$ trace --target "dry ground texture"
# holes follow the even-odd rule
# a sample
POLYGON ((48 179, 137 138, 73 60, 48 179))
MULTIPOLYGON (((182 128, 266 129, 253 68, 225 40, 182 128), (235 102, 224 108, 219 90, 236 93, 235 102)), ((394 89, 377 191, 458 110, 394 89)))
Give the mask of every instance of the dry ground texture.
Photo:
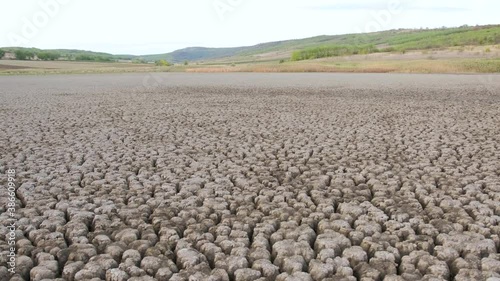
POLYGON ((0 276, 7 281, 7 214, 6 169, 16 169, 17 273, 9 280, 171 280, 256 281, 335 280, 500 280, 500 76, 451 75, 323 74, 179 74, 145 74, 0 77, 0 150, 1 156, 0 225, 0 276))

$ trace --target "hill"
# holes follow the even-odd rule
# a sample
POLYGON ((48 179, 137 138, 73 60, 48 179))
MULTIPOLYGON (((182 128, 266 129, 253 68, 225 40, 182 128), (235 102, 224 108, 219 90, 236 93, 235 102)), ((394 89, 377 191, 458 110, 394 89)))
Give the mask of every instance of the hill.
POLYGON ((457 46, 464 46, 494 44, 500 43, 500 25, 490 25, 486 26, 465 26, 454 28, 426 29, 402 29, 360 34, 332 35, 325 35, 308 38, 265 43, 252 46, 229 48, 204 48, 198 47, 179 50, 165 54, 140 56, 147 60, 165 59, 173 62, 192 61, 207 61, 224 58, 231 58, 237 60, 255 60, 268 54, 274 53, 283 58, 291 58, 291 53, 299 51, 310 51, 316 48, 328 48, 341 46, 345 48, 360 49, 370 47, 368 52, 385 51, 391 51, 404 52, 412 50, 436 49, 457 46))
POLYGON ((230 62, 249 62, 277 60, 305 60, 325 57, 375 53, 376 52, 403 52, 415 50, 437 49, 458 46, 491 45, 500 43, 500 25, 489 25, 485 26, 465 26, 453 28, 427 29, 402 29, 360 34, 332 35, 325 35, 308 38, 264 43, 252 46, 225 48, 192 47, 178 50, 169 53, 138 56, 130 55, 116 55, 107 53, 77 50, 58 49, 50 50, 44 50, 33 48, 17 48, 13 47, 1 48, 5 51, 12 52, 23 50, 35 54, 43 52, 52 52, 60 54, 60 58, 66 60, 112 61, 125 60, 154 61, 162 59, 176 63, 187 61, 193 62, 214 63, 223 61, 230 62))
POLYGON ((32 56, 37 55, 37 56, 41 53, 50 53, 57 54, 58 58, 62 60, 70 60, 93 61, 108 61, 127 60, 131 60, 137 57, 133 55, 115 55, 107 53, 82 50, 72 49, 42 49, 34 48, 12 47, 2 47, 2 51, 14 53, 17 51, 21 51, 32 56))

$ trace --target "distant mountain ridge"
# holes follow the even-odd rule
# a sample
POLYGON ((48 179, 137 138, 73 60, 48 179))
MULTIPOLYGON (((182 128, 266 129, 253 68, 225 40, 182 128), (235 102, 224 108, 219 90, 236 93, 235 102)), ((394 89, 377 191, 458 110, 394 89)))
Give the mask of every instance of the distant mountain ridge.
POLYGON ((451 28, 427 29, 402 29, 360 34, 330 35, 317 36, 303 39, 296 39, 264 43, 251 46, 228 48, 215 48, 193 47, 177 50, 171 53, 141 56, 143 58, 147 60, 165 59, 173 62, 194 61, 206 61, 224 58, 236 58, 252 60, 254 56, 273 52, 277 52, 287 54, 294 51, 307 49, 324 46, 340 45, 345 46, 349 46, 372 45, 382 51, 402 51, 418 49, 426 49, 469 45, 500 44, 500 25, 486 25, 484 26, 466 26, 451 28))
POLYGON ((483 26, 466 26, 451 28, 427 29, 402 29, 360 34, 330 35, 325 35, 307 38, 263 43, 252 46, 224 48, 190 47, 168 53, 137 56, 133 55, 115 55, 107 53, 77 50, 58 49, 54 50, 44 50, 32 48, 21 48, 9 47, 0 49, 12 52, 18 49, 29 50, 33 52, 52 51, 60 53, 63 58, 72 58, 83 55, 109 58, 115 60, 135 60, 154 61, 162 59, 175 63, 180 63, 185 61, 194 62, 204 62, 223 59, 233 59, 242 61, 246 60, 251 61, 271 53, 277 53, 279 58, 289 58, 292 52, 312 50, 317 52, 333 46, 342 46, 346 48, 357 46, 372 46, 369 50, 380 51, 400 51, 437 48, 472 45, 495 44, 500 44, 500 25, 487 25, 483 26))
POLYGON ((174 51, 170 53, 153 55, 138 56, 148 61, 154 61, 160 59, 164 59, 172 62, 195 61, 219 58, 231 56, 236 54, 240 51, 248 47, 222 48, 193 47, 186 48, 174 51))

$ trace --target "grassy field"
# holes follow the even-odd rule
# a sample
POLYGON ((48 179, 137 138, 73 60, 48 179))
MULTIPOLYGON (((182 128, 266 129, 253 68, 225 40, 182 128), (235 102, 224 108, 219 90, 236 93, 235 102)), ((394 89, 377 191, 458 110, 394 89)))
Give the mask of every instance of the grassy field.
POLYGON ((106 73, 153 72, 348 72, 403 73, 500 73, 500 45, 481 46, 452 47, 436 50, 422 50, 408 51, 404 53, 396 52, 383 52, 322 58, 311 60, 289 61, 280 61, 271 56, 267 60, 247 61, 230 61, 226 60, 214 61, 204 63, 178 64, 166 67, 161 67, 150 64, 107 62, 42 61, 32 61, 0 60, 0 75, 20 75, 65 74, 106 73))
POLYGON ((203 66, 187 68, 183 70, 190 72, 325 72, 380 73, 500 73, 500 59, 454 59, 452 60, 423 60, 401 61, 372 61, 344 62, 327 63, 327 62, 318 63, 312 62, 296 63, 274 64, 270 63, 252 64, 244 64, 236 66, 203 66))
POLYGON ((63 61, 29 61, 7 60, 0 60, 0 75, 29 75, 52 74, 74 74, 97 73, 118 73, 141 72, 181 71, 174 66, 170 67, 159 67, 152 64, 123 63, 115 62, 85 62, 63 61))
MULTIPOLYGON (((55 52, 61 55, 61 60, 49 61, 37 61, 0 60, 0 75, 17 75, 109 73, 145 72, 347 72, 422 73, 500 73, 500 25, 482 26, 433 29, 403 29, 361 34, 352 34, 328 36, 318 36, 309 38, 265 43, 253 46, 232 48, 186 48, 167 54, 140 56, 116 55, 76 50, 55 50, 21 49, 26 52, 39 54, 55 52), (145 62, 162 58, 174 64, 170 66, 158 66, 145 62), (81 61, 84 57, 88 60, 95 59, 95 61, 81 61), (126 60, 130 62, 117 62, 126 60)), ((1 48, 5 51, 14 52, 21 48, 1 48)))

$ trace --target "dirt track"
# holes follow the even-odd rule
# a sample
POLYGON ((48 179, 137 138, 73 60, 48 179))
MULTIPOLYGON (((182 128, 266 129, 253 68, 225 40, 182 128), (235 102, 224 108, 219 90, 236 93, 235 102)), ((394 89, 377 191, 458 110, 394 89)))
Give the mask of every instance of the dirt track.
POLYGON ((7 169, 16 169, 17 272, 13 280, 83 280, 189 280, 340 280, 486 280, 500 275, 500 75, 274 74, 180 74, 137 74, 0 77, 0 136, 1 170, 0 211, 0 276, 8 276, 7 254, 8 214, 7 169))

